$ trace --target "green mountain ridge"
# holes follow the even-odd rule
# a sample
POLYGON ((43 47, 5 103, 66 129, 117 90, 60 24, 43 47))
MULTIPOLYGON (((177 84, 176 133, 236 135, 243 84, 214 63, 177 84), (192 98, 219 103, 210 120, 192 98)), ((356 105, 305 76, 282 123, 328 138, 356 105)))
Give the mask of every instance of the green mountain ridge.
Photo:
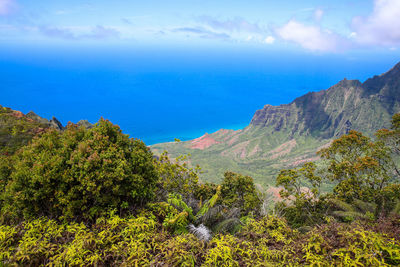
MULTIPOLYGON (((15 152, 15 150, 26 144, 36 135, 50 128, 52 128, 61 131, 66 128, 54 117, 50 120, 43 118, 31 111, 26 114, 0 105, 0 154, 11 154, 15 152)), ((82 120, 75 124, 89 128, 94 126, 86 120, 82 120)))
POLYGON ((191 165, 201 165, 203 172, 200 178, 205 181, 219 182, 222 177, 224 171, 229 170, 252 176, 257 182, 263 185, 272 185, 280 169, 294 167, 306 162, 318 159, 315 152, 329 144, 333 139, 346 133, 351 129, 361 131, 368 135, 372 135, 376 130, 388 127, 392 115, 400 111, 400 63, 387 72, 369 79, 362 83, 357 80, 343 80, 326 90, 308 93, 296 99, 290 103, 277 106, 265 105, 263 109, 256 111, 249 125, 244 129, 235 131, 223 129, 190 141, 158 144, 151 146, 152 150, 158 154, 165 150, 174 158, 182 154, 191 154, 191 165))

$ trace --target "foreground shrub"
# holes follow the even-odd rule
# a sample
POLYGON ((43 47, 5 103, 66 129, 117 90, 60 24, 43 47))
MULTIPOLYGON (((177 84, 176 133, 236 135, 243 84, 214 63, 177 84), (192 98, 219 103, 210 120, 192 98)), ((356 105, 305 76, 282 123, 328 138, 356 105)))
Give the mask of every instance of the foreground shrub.
POLYGON ((254 181, 250 176, 246 176, 239 174, 231 172, 226 172, 221 186, 221 195, 220 202, 224 205, 230 208, 236 207, 240 209, 242 215, 246 215, 251 212, 257 212, 261 202, 258 196, 254 181))
POLYGON ((317 266, 324 266, 328 265, 337 266, 398 266, 400 263, 400 243, 390 238, 385 235, 368 230, 356 224, 350 225, 332 223, 311 231, 307 241, 303 246, 304 258, 307 264, 313 264, 317 266))
POLYGON ((156 254, 152 263, 153 265, 158 266, 200 266, 202 261, 207 244, 204 242, 197 239, 194 235, 190 234, 182 234, 184 235, 179 235, 165 241, 157 246, 156 254))
POLYGON ((130 139, 127 135, 122 134, 121 130, 102 118, 95 127, 88 130, 71 125, 65 132, 52 131, 46 132, 39 138, 35 138, 32 143, 19 151, 15 157, 8 183, 3 194, 4 203, 3 212, 6 216, 17 218, 22 216, 26 218, 41 216, 56 218, 83 220, 93 220, 109 209, 116 209, 121 211, 141 205, 153 197, 158 175, 153 164, 152 154, 142 141, 130 139))
POLYGON ((198 175, 201 169, 197 166, 195 169, 190 168, 187 162, 190 158, 187 156, 180 156, 175 159, 174 162, 170 159, 167 152, 164 152, 154 162, 160 177, 158 184, 157 195, 157 199, 165 201, 168 197, 168 193, 174 193, 182 195, 186 199, 192 196, 199 185, 198 182, 198 175))
POLYGON ((225 234, 217 234, 208 242, 197 239, 194 235, 185 233, 177 235, 170 234, 150 212, 146 217, 141 214, 136 217, 123 218, 112 213, 106 217, 101 217, 90 227, 77 222, 61 223, 44 218, 24 222, 14 226, 0 226, 0 265, 11 266, 400 266, 400 242, 372 230, 374 226, 365 226, 354 224, 332 223, 313 228, 309 233, 303 234, 292 230, 284 220, 274 217, 265 217, 259 220, 250 220, 237 235, 225 234))

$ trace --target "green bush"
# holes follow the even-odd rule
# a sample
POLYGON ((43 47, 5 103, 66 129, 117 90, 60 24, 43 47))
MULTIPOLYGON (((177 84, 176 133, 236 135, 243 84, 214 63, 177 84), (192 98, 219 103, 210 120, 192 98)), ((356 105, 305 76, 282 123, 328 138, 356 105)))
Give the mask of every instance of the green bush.
POLYGON ((193 195, 198 186, 198 182, 199 166, 194 169, 189 167, 187 161, 189 156, 181 156, 175 159, 175 162, 172 162, 168 156, 167 152, 163 152, 157 160, 155 160, 155 165, 160 175, 160 179, 158 183, 157 196, 158 200, 166 200, 169 193, 176 193, 182 195, 186 199, 193 195))
POLYGON ((40 216, 47 216, 53 218, 84 220, 93 220, 104 213, 109 209, 116 209, 122 211, 140 206, 153 197, 158 178, 158 174, 153 164, 153 155, 142 141, 131 139, 122 133, 118 126, 114 126, 108 121, 101 119, 94 128, 88 129, 71 125, 64 132, 48 131, 40 137, 33 140, 31 144, 21 149, 14 157, 14 166, 3 194, 4 204, 2 211, 5 216, 17 218, 23 217, 28 218, 40 216))
POLYGON ((240 208, 242 215, 246 215, 250 212, 257 212, 261 202, 257 194, 257 191, 253 180, 251 177, 231 172, 226 172, 224 175, 224 179, 221 185, 221 198, 218 202, 230 208, 235 207, 240 208))

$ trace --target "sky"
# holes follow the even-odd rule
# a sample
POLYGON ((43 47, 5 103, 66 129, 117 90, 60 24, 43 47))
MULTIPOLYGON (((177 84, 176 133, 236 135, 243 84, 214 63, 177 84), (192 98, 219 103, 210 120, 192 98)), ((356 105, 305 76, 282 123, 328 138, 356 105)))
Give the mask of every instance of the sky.
POLYGON ((314 53, 345 53, 349 51, 361 51, 378 49, 397 50, 400 46, 400 0, 340 0, 332 1, 310 0, 287 0, 283 1, 269 0, 172 0, 148 0, 144 1, 130 0, 0 0, 0 43, 9 45, 18 44, 41 45, 45 44, 60 45, 123 45, 200 47, 217 46, 223 47, 232 44, 243 47, 264 46, 272 50, 295 50, 314 53))

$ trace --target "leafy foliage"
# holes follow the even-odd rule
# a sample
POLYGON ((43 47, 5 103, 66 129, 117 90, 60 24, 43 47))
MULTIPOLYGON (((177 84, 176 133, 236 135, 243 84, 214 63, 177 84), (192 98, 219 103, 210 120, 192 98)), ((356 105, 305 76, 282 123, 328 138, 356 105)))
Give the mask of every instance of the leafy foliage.
POLYGON ((330 147, 323 149, 318 152, 322 158, 328 161, 327 175, 331 180, 339 182, 334 189, 335 194, 340 198, 347 201, 351 201, 354 199, 359 199, 365 201, 374 201, 376 197, 380 198, 382 188, 388 185, 393 178, 387 168, 390 161, 390 155, 387 148, 378 142, 374 143, 367 137, 356 131, 350 131, 349 134, 343 136, 333 141, 330 147))
POLYGON ((190 196, 194 193, 198 186, 198 173, 200 172, 200 168, 198 166, 193 169, 189 167, 187 162, 189 156, 181 156, 176 158, 175 162, 171 162, 168 156, 168 152, 163 152, 157 160, 155 160, 155 165, 160 175, 160 179, 158 185, 157 195, 159 199, 163 200, 168 194, 172 192, 185 196, 186 198, 190 196))
POLYGON ((395 266, 400 264, 399 243, 396 241, 376 232, 369 231, 355 224, 352 228, 348 225, 331 224, 315 230, 310 233, 306 245, 303 247, 304 257, 307 263, 312 263, 315 265, 326 265, 328 262, 334 266, 395 266))
POLYGON ((283 210, 283 213, 290 224, 295 227, 308 226, 323 222, 327 208, 327 202, 325 197, 320 197, 320 187, 322 182, 322 178, 316 174, 316 165, 311 162, 304 164, 304 166, 296 169, 286 170, 282 170, 278 176, 276 186, 282 186, 283 188, 280 192, 280 196, 285 200, 276 205, 276 209, 283 210))
POLYGON ((400 183, 396 164, 399 160, 396 153, 399 142, 399 114, 395 114, 392 121, 392 130, 381 130, 376 133, 378 140, 374 141, 359 132, 352 131, 333 141, 329 147, 323 149, 318 152, 323 160, 317 175, 315 174, 317 169, 315 163, 307 163, 302 168, 281 171, 277 178, 277 186, 284 186, 281 195, 286 201, 277 204, 277 208, 281 209, 291 225, 296 227, 309 226, 324 222, 333 216, 343 221, 364 220, 371 220, 397 213, 397 206, 400 201, 400 183), (324 178, 334 182, 333 194, 321 194, 319 189, 324 178))
POLYGON ((259 207, 261 203, 258 197, 257 191, 253 180, 251 177, 231 172, 226 172, 224 175, 224 179, 221 185, 221 194, 220 203, 228 207, 236 207, 240 209, 243 215, 247 215, 249 212, 256 211, 259 207))
POLYGON ((161 265, 178 266, 295 266, 303 265, 340 266, 394 266, 400 264, 400 242, 378 233, 364 226, 332 223, 316 229, 304 235, 292 230, 282 219, 269 216, 256 220, 250 220, 236 236, 229 234, 220 234, 215 236, 207 243, 198 239, 192 234, 169 235, 155 218, 139 216, 124 218, 111 213, 106 217, 101 217, 90 227, 75 222, 61 223, 45 218, 40 218, 12 226, 0 226, 0 259, 4 265, 58 266, 62 265, 77 266, 157 266, 161 265))
POLYGON ((71 125, 67 130, 61 133, 55 130, 46 132, 40 137, 33 140, 31 144, 25 147, 15 155, 9 181, 5 187, 3 213, 17 218, 22 215, 26 218, 41 215, 57 218, 85 220, 92 220, 110 209, 116 208, 121 211, 125 209, 132 209, 153 197, 158 175, 152 162, 152 154, 142 141, 130 139, 116 126, 105 120, 101 119, 95 127, 88 130, 71 125))
POLYGON ((324 164, 307 163, 299 168, 281 171, 276 182, 282 189, 280 193, 283 200, 275 205, 284 218, 260 211, 260 206, 265 205, 251 177, 227 171, 221 184, 198 183, 198 168, 190 169, 186 156, 171 162, 166 153, 156 159, 142 141, 130 139, 108 121, 102 120, 92 129, 70 125, 65 132, 47 131, 11 156, 1 156, 0 164, 1 215, 4 221, 0 225, 0 264, 8 266, 148 266, 400 266, 400 187, 395 156, 399 144, 398 135, 400 117, 394 116, 392 130, 380 130, 377 142, 353 130, 320 152, 324 164), (321 186, 326 177, 335 183, 334 193, 322 193, 321 186))
POLYGON ((356 219, 370 220, 374 220, 374 211, 376 210, 376 206, 374 203, 370 203, 355 199, 352 204, 347 203, 339 199, 333 198, 329 200, 331 205, 333 205, 335 208, 332 213, 335 216, 339 218, 344 221, 352 221, 356 219))

